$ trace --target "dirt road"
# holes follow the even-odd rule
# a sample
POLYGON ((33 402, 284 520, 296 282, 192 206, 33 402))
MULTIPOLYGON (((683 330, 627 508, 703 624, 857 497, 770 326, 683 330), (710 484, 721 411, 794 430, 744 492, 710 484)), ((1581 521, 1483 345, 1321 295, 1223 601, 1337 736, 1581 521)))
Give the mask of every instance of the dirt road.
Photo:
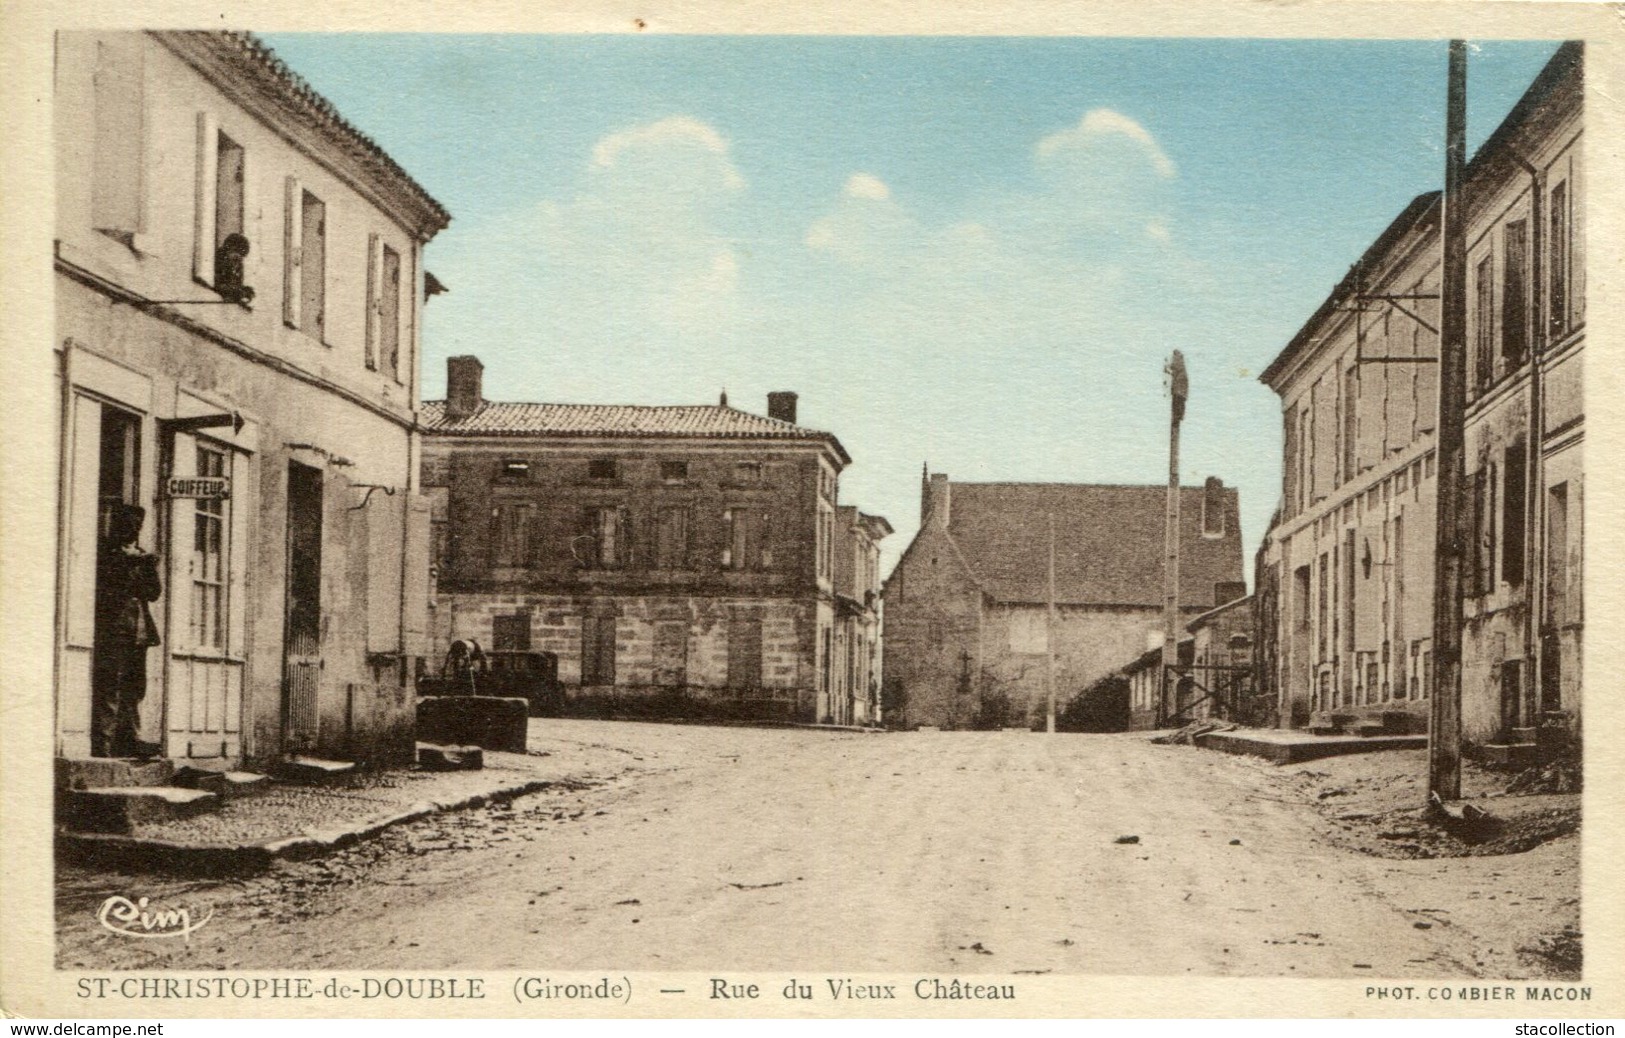
POLYGON ((1553 906, 1577 891, 1578 838, 1569 837, 1508 858, 1378 860, 1328 843, 1325 824, 1285 773, 1257 760, 1147 743, 1144 737, 973 733, 868 734, 553 720, 533 723, 532 749, 573 759, 582 786, 402 827, 348 852, 243 881, 186 882, 63 869, 58 887, 61 967, 454 969, 458 968, 831 970, 1386 977, 1543 975, 1518 948, 1524 937, 1553 927, 1553 906), (99 929, 91 916, 101 897, 135 892, 213 907, 213 920, 188 943, 122 940, 99 929))

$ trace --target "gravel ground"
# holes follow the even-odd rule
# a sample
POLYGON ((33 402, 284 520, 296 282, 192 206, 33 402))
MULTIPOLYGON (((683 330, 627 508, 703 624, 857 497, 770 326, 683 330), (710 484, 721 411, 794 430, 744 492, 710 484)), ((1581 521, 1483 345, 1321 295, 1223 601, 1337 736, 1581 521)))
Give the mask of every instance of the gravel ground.
POLYGON ((1026 733, 925 733, 878 735, 578 721, 536 726, 531 741, 571 778, 529 797, 407 823, 318 861, 283 862, 253 879, 188 883, 167 877, 58 869, 58 966, 100 969, 424 969, 530 967, 555 969, 964 970, 991 973, 1317 977, 1575 977, 1579 969, 1577 836, 1557 837, 1524 853, 1460 858, 1382 859, 1345 844, 1310 783, 1386 779, 1394 797, 1418 761, 1403 753, 1374 754, 1291 769, 1189 747, 1150 746, 1141 735, 1047 737, 1026 733), (95 925, 95 905, 112 893, 186 904, 214 916, 191 942, 125 941, 95 925))

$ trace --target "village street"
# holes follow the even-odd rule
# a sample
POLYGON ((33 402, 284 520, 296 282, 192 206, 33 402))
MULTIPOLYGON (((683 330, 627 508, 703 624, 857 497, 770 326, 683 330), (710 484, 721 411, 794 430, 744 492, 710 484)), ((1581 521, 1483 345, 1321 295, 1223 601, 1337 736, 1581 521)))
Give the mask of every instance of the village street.
POLYGON ((568 759, 579 782, 504 804, 412 823, 324 860, 280 865, 274 873, 237 880, 180 880, 60 868, 58 965, 65 968, 220 968, 790 970, 1314 976, 1318 977, 1543 976, 1517 948, 1533 936, 1577 923, 1577 836, 1563 837, 1518 855, 1422 860, 1371 857, 1335 844, 1304 782, 1364 763, 1342 758, 1280 768, 1252 759, 1148 742, 1144 734, 1047 736, 1023 732, 878 734, 534 719, 531 750, 568 759), (97 927, 94 905, 111 894, 185 900, 214 914, 191 941, 125 941, 97 927))

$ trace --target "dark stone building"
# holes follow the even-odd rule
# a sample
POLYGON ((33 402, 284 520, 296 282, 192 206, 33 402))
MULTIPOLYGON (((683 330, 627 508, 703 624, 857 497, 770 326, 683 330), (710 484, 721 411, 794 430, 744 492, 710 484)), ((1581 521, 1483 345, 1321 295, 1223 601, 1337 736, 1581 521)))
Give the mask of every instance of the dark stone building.
POLYGON ((448 364, 448 400, 425 403, 424 482, 434 500, 436 580, 430 623, 442 652, 453 639, 473 638, 491 650, 554 653, 568 712, 626 716, 737 717, 816 723, 837 716, 837 554, 849 544, 837 524, 838 479, 851 459, 834 434, 797 426, 795 393, 771 393, 767 417, 720 404, 666 407, 493 402, 483 399, 481 362, 475 357, 455 357, 448 364))

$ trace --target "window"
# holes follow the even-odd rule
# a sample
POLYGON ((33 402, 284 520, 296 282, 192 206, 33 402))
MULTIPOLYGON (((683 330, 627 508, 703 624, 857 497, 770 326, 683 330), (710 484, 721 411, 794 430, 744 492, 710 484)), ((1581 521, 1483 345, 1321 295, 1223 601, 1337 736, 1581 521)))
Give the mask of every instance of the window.
POLYGON ((1493 315, 1493 256, 1487 254, 1477 263, 1475 279, 1476 294, 1473 314, 1474 328, 1474 365, 1473 384, 1480 394, 1494 382, 1493 357, 1494 328, 1493 315))
POLYGON ((1551 335, 1556 338, 1569 328, 1569 301, 1570 267, 1572 248, 1567 181, 1552 186, 1550 198, 1550 219, 1549 326, 1551 335))
POLYGON ((590 568, 614 568, 627 565, 631 559, 631 517, 625 508, 616 506, 596 506, 584 509, 581 520, 581 529, 574 543, 576 557, 580 565, 590 568))
POLYGON ((528 481, 530 474, 530 465, 528 461, 520 459, 507 459, 501 462, 500 477, 504 479, 520 481, 528 481))
MULTIPOLYGON (((192 590, 190 621, 192 647, 219 650, 225 649, 225 628, 226 592, 225 562, 226 500, 202 497, 193 502, 195 510, 191 566, 192 590)), ((196 470, 199 477, 218 477, 227 475, 226 455, 223 450, 199 444, 196 451, 196 470)))
POLYGON ((613 685, 615 681, 616 659, 616 632, 617 618, 613 615, 587 615, 582 617, 581 686, 613 685))
POLYGON ((492 565, 503 567, 524 567, 532 564, 532 529, 536 507, 530 502, 507 501, 498 503, 492 510, 493 526, 491 541, 493 550, 492 565))
POLYGON ((1296 514, 1298 510, 1298 496, 1297 496, 1299 456, 1300 448, 1298 434, 1297 405, 1293 404, 1288 407, 1283 417, 1283 498, 1288 516, 1296 514))
POLYGON ((689 475, 689 465, 687 461, 661 461, 660 466, 660 475, 662 480, 666 482, 679 482, 687 480, 689 475))
POLYGON ((728 634, 727 681, 729 690, 742 691, 760 687, 762 671, 762 622, 759 617, 735 616, 730 619, 728 634))
POLYGON ((1569 591, 1569 535, 1568 531, 1569 485, 1565 482, 1551 486, 1547 493, 1545 558, 1546 566, 1546 614, 1542 619, 1543 624, 1553 628, 1569 621, 1567 606, 1569 591))
POLYGON ((1494 465, 1487 465, 1468 475, 1469 495, 1473 534, 1469 545, 1465 577, 1467 594, 1481 596, 1493 592, 1495 588, 1495 513, 1494 500, 1495 476, 1494 465))
POLYGON ((368 253, 368 288, 364 358, 368 370, 381 369, 397 381, 401 381, 400 345, 401 295, 401 262, 399 253, 381 240, 379 234, 369 236, 368 253))
POLYGON ((721 560, 723 568, 739 570, 764 568, 771 565, 771 553, 765 546, 765 535, 767 531, 767 513, 757 509, 733 508, 724 512, 725 542, 721 560))
POLYGON ((743 483, 753 483, 760 482, 762 477, 762 464, 758 462, 737 462, 734 471, 736 481, 743 483))
POLYGON ((197 122, 197 165, 194 264, 194 279, 220 290, 223 295, 243 286, 245 250, 239 249, 228 255, 224 247, 229 237, 237 236, 244 243, 246 157, 243 148, 220 130, 213 113, 199 112, 197 122))
POLYGON ((661 569, 686 569, 689 537, 689 510, 685 507, 665 507, 660 509, 657 521, 655 553, 655 567, 661 569))
POLYGON ((1504 232, 1504 257, 1502 311, 1502 355, 1509 371, 1521 366, 1527 354, 1529 340, 1528 285, 1528 233, 1526 220, 1518 220, 1507 223, 1504 232))
POLYGON ((133 247, 135 236, 143 230, 142 221, 144 126, 144 39, 140 34, 131 32, 103 34, 96 39, 93 84, 94 124, 92 202, 93 227, 133 247))
POLYGON ((495 651, 529 652, 531 648, 531 624, 532 614, 526 610, 510 614, 493 616, 492 647, 495 651))
POLYGON ((1357 369, 1351 365, 1343 373, 1342 440, 1342 481, 1352 480, 1356 474, 1358 454, 1358 404, 1359 390, 1357 369))
POLYGON ((325 205, 318 197, 302 187, 296 178, 289 177, 286 183, 285 239, 284 322, 318 339, 325 339, 325 298, 326 234, 325 205))
POLYGON ((1524 577, 1526 534, 1525 510, 1527 499, 1527 450, 1521 441, 1507 448, 1503 457, 1502 579, 1513 585, 1522 585, 1524 577))
POLYGON ((618 472, 618 466, 615 459, 593 459, 588 462, 588 478, 594 480, 613 480, 617 478, 618 472))

